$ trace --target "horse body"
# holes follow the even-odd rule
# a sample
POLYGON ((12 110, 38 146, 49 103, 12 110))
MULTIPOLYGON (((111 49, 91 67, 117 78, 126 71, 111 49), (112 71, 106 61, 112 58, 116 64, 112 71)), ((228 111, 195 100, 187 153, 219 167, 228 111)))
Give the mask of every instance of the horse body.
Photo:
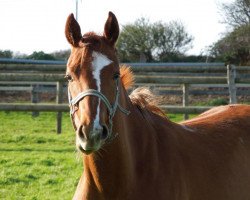
POLYGON ((118 124, 115 128, 119 135, 112 145, 105 147, 106 151, 101 151, 101 156, 93 154, 94 155, 84 157, 84 166, 86 166, 75 195, 75 199, 159 199, 192 200, 211 200, 218 199, 223 200, 250 199, 250 107, 238 105, 218 107, 191 120, 178 124, 173 123, 167 119, 146 110, 141 110, 131 104, 129 108, 132 115, 128 118, 122 115, 117 117, 118 121, 113 123, 118 124))
POLYGON ((128 68, 119 68, 118 60, 116 55, 114 46, 119 34, 119 28, 117 20, 114 14, 110 13, 105 25, 103 37, 92 33, 88 33, 81 37, 80 27, 71 14, 68 18, 65 31, 67 40, 72 45, 72 51, 67 66, 66 77, 69 81, 68 87, 71 118, 76 132, 76 146, 83 154, 84 170, 74 196, 73 200, 122 200, 154 199, 161 200, 250 200, 250 106, 234 105, 218 107, 204 113, 194 119, 177 124, 168 120, 157 106, 153 102, 155 97, 151 95, 145 90, 135 90, 129 97, 126 90, 133 81, 133 77, 128 68))
POLYGON ((188 143, 184 150, 182 147, 181 151, 188 151, 185 157, 186 161, 185 165, 189 171, 192 188, 191 199, 250 199, 250 193, 247 188, 250 188, 250 173, 249 169, 250 163, 250 107, 241 105, 232 105, 228 106, 223 106, 215 108, 190 121, 183 122, 183 125, 190 127, 193 131, 191 135, 188 139, 188 143))

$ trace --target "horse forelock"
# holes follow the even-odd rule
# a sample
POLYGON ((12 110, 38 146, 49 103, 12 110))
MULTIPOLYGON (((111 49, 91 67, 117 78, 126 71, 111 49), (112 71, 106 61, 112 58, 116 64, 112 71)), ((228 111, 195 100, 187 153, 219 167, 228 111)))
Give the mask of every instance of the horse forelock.
POLYGON ((85 33, 82 37, 81 41, 83 44, 84 45, 91 45, 89 44, 96 45, 98 43, 100 43, 102 36, 98 35, 94 32, 89 32, 85 33))
POLYGON ((82 37, 79 43, 79 46, 82 48, 72 48, 71 51, 72 52, 71 55, 72 55, 68 60, 68 66, 70 66, 72 71, 76 71, 77 67, 82 68, 87 62, 87 65, 91 63, 93 60, 93 52, 95 52, 106 55, 105 54, 105 45, 102 45, 103 41, 102 40, 104 39, 103 36, 98 35, 94 32, 86 32, 82 37))

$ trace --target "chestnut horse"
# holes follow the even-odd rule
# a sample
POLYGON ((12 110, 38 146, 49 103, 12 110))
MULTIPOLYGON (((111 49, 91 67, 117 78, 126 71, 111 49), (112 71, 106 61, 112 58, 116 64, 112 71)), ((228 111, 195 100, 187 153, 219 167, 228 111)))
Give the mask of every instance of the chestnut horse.
POLYGON ((110 12, 104 27, 104 35, 98 35, 92 32, 87 33, 82 36, 80 27, 72 13, 67 19, 65 31, 66 37, 71 46, 71 54, 67 63, 66 77, 69 82, 68 86, 70 113, 76 133, 76 146, 83 154, 84 170, 79 182, 73 199, 78 200, 87 199, 96 200, 100 199, 115 200, 127 199, 132 200, 159 200, 163 199, 170 200, 250 200, 250 106, 242 105, 233 105, 214 108, 191 120, 178 124, 172 122, 165 117, 163 112, 154 103, 154 97, 145 89, 137 89, 129 96, 125 90, 133 83, 133 77, 129 68, 119 66, 115 45, 119 34, 119 26, 115 15, 110 12))

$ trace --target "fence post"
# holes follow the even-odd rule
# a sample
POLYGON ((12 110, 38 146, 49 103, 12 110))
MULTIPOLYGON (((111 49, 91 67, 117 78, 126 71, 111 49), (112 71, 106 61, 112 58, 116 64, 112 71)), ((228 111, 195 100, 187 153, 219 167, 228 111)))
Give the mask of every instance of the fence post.
MULTIPOLYGON (((40 87, 36 84, 33 84, 31 87, 31 103, 38 103, 39 101, 38 88, 40 87)), ((36 117, 39 116, 39 112, 37 111, 33 111, 32 113, 32 117, 36 117)))
MULTIPOLYGON (((182 101, 183 103, 183 107, 185 107, 189 105, 188 99, 189 93, 189 84, 183 84, 182 87, 183 93, 183 97, 182 101)), ((186 121, 189 117, 189 116, 186 112, 183 116, 183 117, 186 121)))
POLYGON ((227 65, 227 80, 229 91, 229 102, 230 104, 234 104, 237 103, 236 92, 237 90, 235 82, 236 76, 236 70, 235 65, 229 65, 231 64, 227 65))
MULTIPOLYGON (((61 104, 63 101, 63 82, 57 82, 56 95, 56 102, 57 104, 61 104)), ((62 112, 57 112, 57 125, 56 129, 58 134, 60 134, 62 129, 61 126, 62 128, 62 112)))

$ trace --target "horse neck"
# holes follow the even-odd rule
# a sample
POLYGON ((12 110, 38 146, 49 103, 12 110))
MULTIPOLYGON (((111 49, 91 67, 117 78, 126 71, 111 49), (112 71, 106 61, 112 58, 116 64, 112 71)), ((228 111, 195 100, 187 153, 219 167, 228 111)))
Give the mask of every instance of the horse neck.
MULTIPOLYGON (((113 134, 119 134, 110 144, 108 144, 98 151, 92 154, 83 156, 84 168, 84 176, 87 181, 91 187, 95 184, 96 192, 100 192, 109 196, 115 195, 113 188, 119 188, 123 191, 128 191, 128 188, 132 187, 134 169, 133 171, 133 160, 131 150, 131 139, 130 137, 133 131, 130 124, 131 124, 130 116, 127 116, 118 109, 113 119, 113 134)), ((120 104, 123 108, 127 109, 132 112, 133 107, 125 91, 126 90, 121 89, 120 104)), ((118 189, 114 191, 116 191, 119 193, 118 189)))

